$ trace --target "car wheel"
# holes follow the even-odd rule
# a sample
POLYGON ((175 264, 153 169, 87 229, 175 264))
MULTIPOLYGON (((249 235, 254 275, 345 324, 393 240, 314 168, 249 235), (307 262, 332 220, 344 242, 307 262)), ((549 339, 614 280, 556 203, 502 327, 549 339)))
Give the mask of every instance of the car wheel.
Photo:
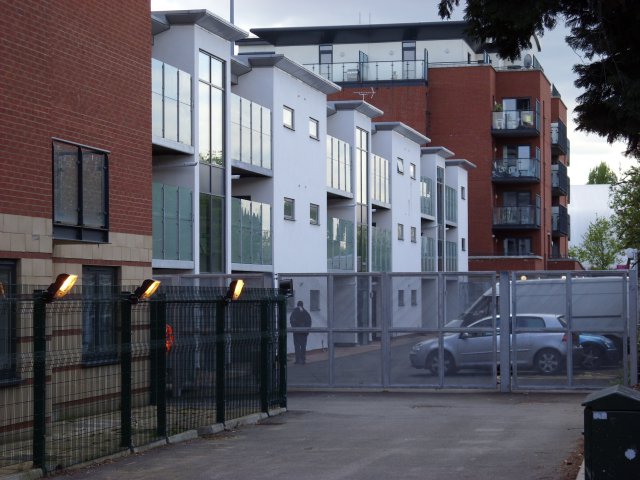
POLYGON ((600 368, 602 365, 604 357, 604 351, 599 346, 588 344, 583 346, 582 359, 581 364, 583 368, 592 370, 600 368))
POLYGON ((560 371, 562 358, 558 351, 551 349, 545 349, 537 353, 534 360, 534 366, 538 372, 547 375, 558 373, 560 371))
MULTIPOLYGON (((439 374, 439 361, 438 350, 432 352, 427 356, 426 363, 426 368, 432 372, 432 374, 437 375, 439 374)), ((446 351, 444 353, 444 371, 445 375, 454 374, 456 369, 454 359, 450 352, 446 351)))

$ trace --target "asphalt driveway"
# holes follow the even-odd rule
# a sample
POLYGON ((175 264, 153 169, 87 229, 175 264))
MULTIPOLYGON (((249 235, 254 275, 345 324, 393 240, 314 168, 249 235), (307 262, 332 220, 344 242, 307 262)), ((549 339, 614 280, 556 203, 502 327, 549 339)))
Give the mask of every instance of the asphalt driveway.
POLYGON ((513 479, 524 480, 563 479, 563 464, 581 440, 584 393, 522 393, 417 391, 413 392, 289 392, 288 412, 265 419, 258 424, 245 426, 213 436, 161 447, 91 467, 62 474, 58 477, 102 479, 228 479, 365 480, 414 479, 513 479))

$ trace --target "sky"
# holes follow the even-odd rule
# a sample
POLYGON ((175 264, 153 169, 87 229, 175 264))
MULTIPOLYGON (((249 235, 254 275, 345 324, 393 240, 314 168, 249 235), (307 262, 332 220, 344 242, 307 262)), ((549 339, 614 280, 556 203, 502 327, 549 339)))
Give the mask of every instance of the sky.
MULTIPOLYGON (((230 2, 234 7, 234 24, 248 32, 251 28, 266 27, 279 27, 397 23, 440 21, 437 11, 438 0, 395 0, 391 3, 387 0, 324 0, 317 2, 298 0, 151 0, 151 10, 205 9, 225 19, 230 20, 230 2)), ((535 54, 550 81, 555 85, 568 109, 568 134, 571 144, 569 175, 571 184, 586 184, 590 170, 604 160, 620 178, 620 172, 627 170, 635 161, 624 156, 625 145, 620 142, 608 144, 604 138, 576 131, 573 119, 573 110, 576 105, 576 98, 581 93, 573 84, 576 77, 571 68, 575 64, 583 61, 579 54, 571 50, 564 39, 568 32, 559 21, 559 26, 545 34, 540 40, 542 51, 535 54)), ((453 20, 462 20, 463 6, 455 10, 453 20)))

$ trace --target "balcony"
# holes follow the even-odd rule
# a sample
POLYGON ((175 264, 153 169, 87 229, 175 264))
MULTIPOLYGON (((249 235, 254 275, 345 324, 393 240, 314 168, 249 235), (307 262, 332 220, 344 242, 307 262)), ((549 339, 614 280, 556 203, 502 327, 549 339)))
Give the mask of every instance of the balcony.
POLYGON ((430 237, 426 237, 422 236, 421 239, 421 272, 432 272, 436 271, 436 240, 430 237))
POLYGON ((435 206, 433 190, 433 179, 426 177, 421 177, 420 181, 421 193, 420 199, 421 205, 421 212, 422 216, 428 217, 431 219, 435 219, 435 206))
POLYGON ((570 236, 570 217, 567 212, 567 208, 561 205, 557 206, 552 206, 552 236, 570 236))
POLYGON ((566 126, 561 120, 557 120, 557 121, 551 124, 551 140, 552 154, 557 155, 566 155, 569 151, 568 147, 567 130, 566 126))
POLYGON ((418 81, 425 82, 427 79, 427 62, 424 60, 419 60, 405 61, 397 60, 395 61, 374 61, 358 62, 324 63, 304 64, 304 66, 319 75, 333 82, 338 83, 358 84, 369 83, 406 81, 418 81))
POLYGON ((495 183, 536 183, 540 181, 540 160, 537 158, 511 158, 507 159, 493 159, 492 181, 495 183))
POLYGON ((371 227, 371 240, 372 244, 371 253, 371 271, 376 272, 387 272, 391 271, 391 231, 389 230, 377 227, 371 227))
POLYGON ((556 163, 551 165, 552 182, 552 195, 557 196, 567 196, 569 193, 569 178, 567 172, 567 167, 563 164, 556 163))
POLYGON ((448 241, 445 244, 445 270, 448 272, 458 272, 458 254, 457 243, 448 241))
POLYGON ((540 135, 539 126, 539 118, 534 110, 507 110, 503 111, 496 111, 492 112, 492 135, 495 137, 536 137, 540 135))
POLYGON ((327 187, 333 196, 351 198, 352 196, 351 171, 351 152, 349 144, 336 138, 327 135, 327 180, 327 187))
POLYGON ((231 157, 233 168, 233 173, 249 176, 272 176, 271 129, 271 111, 267 108, 231 93, 230 100, 231 157))
POLYGON ((232 263, 240 265, 252 265, 261 266, 272 265, 271 205, 238 198, 232 198, 231 209, 232 263))
POLYGON ((177 153, 194 154, 192 143, 192 96, 191 75, 172 66, 152 58, 152 140, 154 154, 171 153, 177 153))
POLYGON ((372 154, 371 162, 373 167, 371 191, 372 197, 372 203, 377 206, 388 208, 390 207, 390 190, 389 167, 389 160, 374 154, 372 154))
POLYGON ((154 267, 183 268, 193 268, 193 195, 191 189, 154 182, 152 188, 152 225, 153 247, 152 253, 154 267))
POLYGON ((447 185, 445 188, 445 221, 448 226, 457 226, 458 218, 457 190, 454 188, 447 185))
POLYGON ((528 206, 511 206, 495 207, 493 211, 493 228, 498 229, 536 229, 540 228, 540 206, 530 205, 528 206))
POLYGON ((354 271, 354 222, 339 218, 329 217, 327 231, 327 270, 354 271))

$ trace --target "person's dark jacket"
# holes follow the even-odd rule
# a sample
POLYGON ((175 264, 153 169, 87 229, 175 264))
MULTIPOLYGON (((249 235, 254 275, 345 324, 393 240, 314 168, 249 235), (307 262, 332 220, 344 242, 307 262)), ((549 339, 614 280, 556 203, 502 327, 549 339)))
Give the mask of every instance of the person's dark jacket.
POLYGON ((305 308, 296 307, 291 314, 290 319, 290 323, 292 327, 297 328, 307 328, 311 327, 311 317, 307 310, 303 309, 305 308))

